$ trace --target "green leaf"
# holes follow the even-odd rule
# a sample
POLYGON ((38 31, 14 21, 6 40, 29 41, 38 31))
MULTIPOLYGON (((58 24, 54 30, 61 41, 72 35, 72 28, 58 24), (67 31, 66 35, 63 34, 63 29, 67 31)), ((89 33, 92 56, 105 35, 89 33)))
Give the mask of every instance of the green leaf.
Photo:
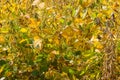
POLYGON ((66 25, 70 25, 72 22, 73 21, 70 21, 66 23, 68 24, 66 25))
POLYGON ((63 72, 68 73, 69 71, 69 67, 63 67, 62 70, 63 72))
POLYGON ((39 75, 39 71, 38 70, 34 70, 33 72, 32 70, 32 75, 35 76, 39 75))
POLYGON ((59 22, 64 23, 65 20, 63 18, 59 20, 61 21, 59 22))
POLYGON ((71 74, 75 74, 75 71, 73 69, 69 69, 69 73, 71 74))
POLYGON ((4 66, 2 65, 6 64, 6 61, 4 60, 0 60, 0 66, 4 66))
POLYGON ((80 76, 84 75, 85 73, 84 69, 80 74, 80 76))
POLYGON ((48 65, 45 65, 45 64, 41 66, 40 71, 41 75, 44 71, 45 73, 48 69, 48 65))
POLYGON ((81 55, 81 51, 75 51, 74 54, 76 56, 81 55))

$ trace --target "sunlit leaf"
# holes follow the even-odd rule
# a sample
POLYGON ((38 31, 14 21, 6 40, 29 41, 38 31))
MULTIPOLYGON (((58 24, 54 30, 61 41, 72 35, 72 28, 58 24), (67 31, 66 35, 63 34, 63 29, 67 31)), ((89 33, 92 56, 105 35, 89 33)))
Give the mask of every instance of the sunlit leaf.
POLYGON ((75 23, 78 23, 82 25, 84 22, 84 21, 85 20, 81 19, 76 18, 75 21, 75 23))
POLYGON ((25 33, 28 31, 26 28, 22 28, 21 27, 20 32, 25 33))
POLYGON ((103 45, 99 42, 95 41, 97 42, 94 42, 94 46, 98 49, 102 49, 103 47, 103 45))
POLYGON ((15 57, 16 56, 12 53, 10 54, 8 54, 7 59, 9 60, 13 60, 15 57))
POLYGON ((1 68, 0 66, 0 75, 2 73, 5 67, 6 66, 2 66, 1 68))
POLYGON ((85 71, 83 70, 80 74, 81 77, 84 73, 85 75, 85 71))
POLYGON ((75 74, 75 71, 73 69, 69 69, 69 73, 71 74, 75 74))
POLYGON ((0 35, 0 43, 4 43, 5 41, 5 40, 4 36, 0 35))
POLYGON ((67 27, 61 32, 62 34, 61 35, 65 38, 67 43, 68 43, 71 38, 73 35, 72 31, 73 33, 73 29, 71 27, 67 27))
POLYGON ((30 18, 30 22, 28 26, 32 28, 37 28, 39 25, 41 23, 33 18, 30 18))
POLYGON ((60 41, 58 36, 55 36, 53 42, 54 40, 54 44, 55 42, 58 46, 60 43, 60 41))
POLYGON ((3 28, 1 28, 0 31, 0 33, 5 33, 3 34, 9 33, 9 28, 7 27, 3 28))
POLYGON ((83 2, 82 0, 83 7, 87 7, 91 5, 95 0, 84 0, 83 2))
POLYGON ((21 44, 22 43, 28 40, 26 39, 22 39, 19 43, 21 44))

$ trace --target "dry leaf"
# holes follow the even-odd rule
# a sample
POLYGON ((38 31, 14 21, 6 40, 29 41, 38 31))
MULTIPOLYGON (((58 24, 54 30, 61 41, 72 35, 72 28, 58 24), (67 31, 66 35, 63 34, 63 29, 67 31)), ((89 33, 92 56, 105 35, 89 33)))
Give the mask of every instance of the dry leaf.
POLYGON ((40 38, 36 36, 35 38, 34 36, 34 40, 33 44, 34 48, 38 48, 40 51, 42 48, 42 39, 40 39, 40 38))
POLYGON ((43 2, 39 4, 38 7, 40 9, 44 9, 45 7, 45 3, 43 2))
POLYGON ((39 0, 34 0, 32 4, 33 6, 38 5, 38 3, 41 1, 39 0))
POLYGON ((44 9, 45 7, 45 3, 44 2, 40 2, 40 0, 34 0, 32 4, 34 6, 36 6, 40 9, 44 9))

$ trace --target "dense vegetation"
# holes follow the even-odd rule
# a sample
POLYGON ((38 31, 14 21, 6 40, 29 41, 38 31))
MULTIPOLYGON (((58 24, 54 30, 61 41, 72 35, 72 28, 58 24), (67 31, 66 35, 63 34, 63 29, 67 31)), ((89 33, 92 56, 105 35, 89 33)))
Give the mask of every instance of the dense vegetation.
POLYGON ((120 4, 119 0, 0 0, 0 79, 11 80, 120 80, 120 22, 120 4))

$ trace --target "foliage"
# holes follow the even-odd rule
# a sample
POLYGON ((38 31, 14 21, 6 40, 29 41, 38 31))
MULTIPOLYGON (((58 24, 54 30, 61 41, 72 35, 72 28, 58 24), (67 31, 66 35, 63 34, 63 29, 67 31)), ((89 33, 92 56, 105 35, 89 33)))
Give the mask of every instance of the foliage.
POLYGON ((115 74, 116 80, 120 79, 119 74, 120 76, 120 52, 119 54, 120 48, 119 32, 120 22, 120 4, 119 0, 2 0, 0 3, 0 79, 4 78, 7 80, 12 80, 16 79, 25 80, 101 80, 103 77, 104 58, 105 60, 104 55, 108 52, 113 51, 116 56, 114 64, 116 69, 115 74), (108 51, 107 45, 112 46, 111 42, 114 42, 116 48, 109 48, 109 51, 108 51), (112 39, 109 37, 112 36, 112 39))

